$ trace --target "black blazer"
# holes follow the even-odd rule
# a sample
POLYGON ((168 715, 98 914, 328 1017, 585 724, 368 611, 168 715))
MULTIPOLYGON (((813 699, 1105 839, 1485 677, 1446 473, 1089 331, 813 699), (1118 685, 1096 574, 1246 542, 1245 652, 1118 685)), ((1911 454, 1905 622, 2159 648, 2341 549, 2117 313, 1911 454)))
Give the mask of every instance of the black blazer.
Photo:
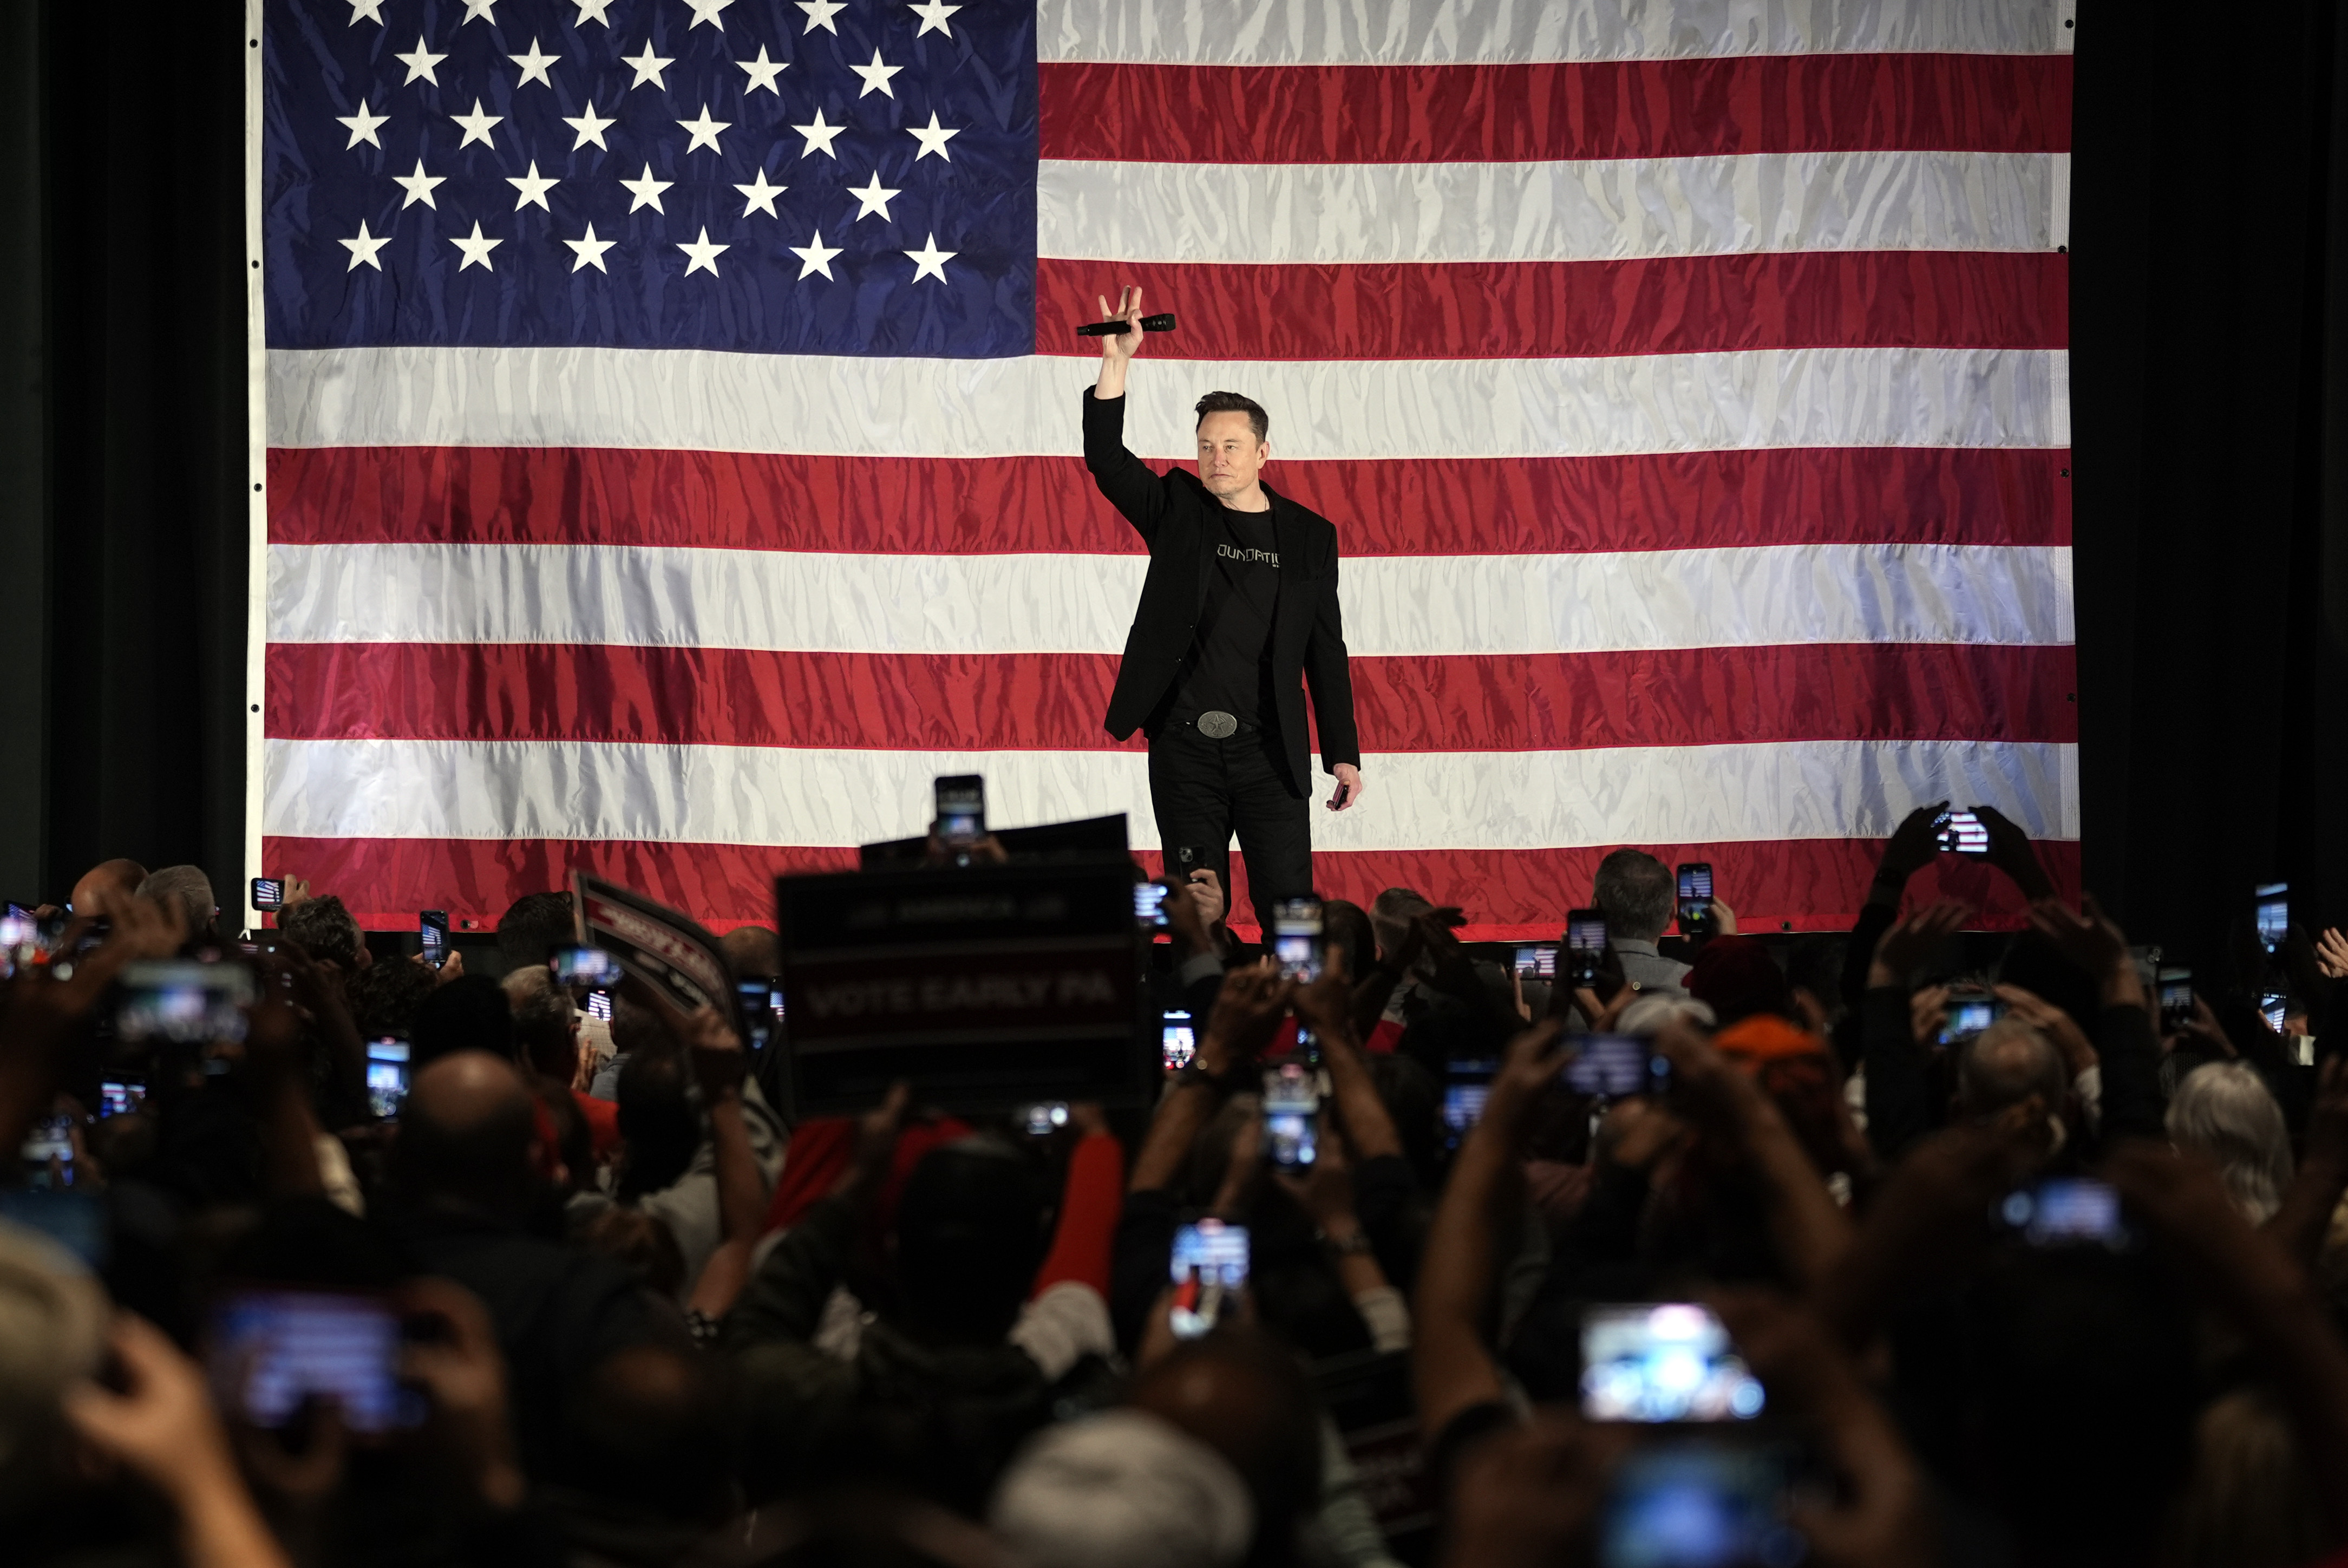
MULTIPOLYGON (((1195 475, 1179 468, 1159 476, 1131 453, 1122 441, 1125 399, 1100 400, 1088 387, 1082 395, 1085 459, 1099 489, 1148 543, 1150 562, 1104 724, 1121 741, 1146 722, 1164 698, 1194 640, 1213 570, 1205 530, 1219 502, 1195 475)), ((1281 565, 1271 634, 1278 725, 1292 789, 1300 796, 1311 793, 1303 680, 1310 681, 1323 765, 1359 764, 1360 753, 1338 596, 1339 560, 1334 526, 1266 486, 1281 565)))

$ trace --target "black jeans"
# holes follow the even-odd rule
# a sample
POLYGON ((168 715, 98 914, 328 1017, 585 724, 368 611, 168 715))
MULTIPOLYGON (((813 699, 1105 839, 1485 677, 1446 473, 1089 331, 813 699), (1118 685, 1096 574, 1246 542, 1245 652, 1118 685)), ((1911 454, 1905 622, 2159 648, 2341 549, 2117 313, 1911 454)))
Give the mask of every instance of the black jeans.
POLYGON ((1191 726, 1169 719, 1150 741, 1148 769, 1153 807, 1169 875, 1176 873, 1177 849, 1189 846, 1204 855, 1199 865, 1215 871, 1229 897, 1231 841, 1235 830, 1249 866, 1251 901, 1268 942, 1272 908, 1280 900, 1313 894, 1309 800, 1292 792, 1286 779, 1276 732, 1263 729, 1218 740, 1201 735, 1191 726))

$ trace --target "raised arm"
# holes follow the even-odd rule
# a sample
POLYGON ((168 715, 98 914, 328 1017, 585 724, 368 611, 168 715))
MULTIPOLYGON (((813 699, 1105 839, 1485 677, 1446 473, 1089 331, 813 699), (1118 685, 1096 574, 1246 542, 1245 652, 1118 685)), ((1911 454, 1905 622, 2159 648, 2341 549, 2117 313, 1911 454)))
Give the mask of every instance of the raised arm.
POLYGON ((1163 481, 1123 444, 1123 428, 1128 366, 1142 343, 1140 289, 1132 286, 1121 292, 1118 308, 1111 312, 1105 299, 1100 301, 1103 318, 1126 321, 1130 329, 1122 335, 1102 337, 1102 371, 1083 401, 1084 459, 1098 488, 1147 541, 1153 537, 1166 503, 1163 481))

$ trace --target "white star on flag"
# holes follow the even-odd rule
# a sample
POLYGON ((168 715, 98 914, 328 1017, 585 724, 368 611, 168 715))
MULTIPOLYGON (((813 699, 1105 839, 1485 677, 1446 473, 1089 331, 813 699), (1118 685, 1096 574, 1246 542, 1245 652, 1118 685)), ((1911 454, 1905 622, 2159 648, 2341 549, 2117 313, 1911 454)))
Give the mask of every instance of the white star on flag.
POLYGON ((382 148, 376 133, 377 128, 387 122, 389 116, 371 114, 364 98, 356 114, 350 117, 337 117, 337 121, 350 129, 350 138, 345 150, 355 148, 362 141, 382 148))
POLYGON ((490 133, 492 128, 502 121, 502 118, 484 114, 480 99, 477 98, 470 115, 449 117, 466 131, 459 143, 459 149, 477 140, 484 145, 494 146, 490 133))
POLYGON ((613 0, 573 0, 578 11, 578 15, 573 26, 582 27, 591 21, 603 25, 608 31, 610 25, 607 13, 613 0))
POLYGON ((908 250, 901 253, 917 263, 917 270, 911 281, 916 284, 925 276, 933 276, 942 284, 946 283, 942 270, 943 263, 954 258, 959 253, 939 251, 936 247, 933 232, 927 236, 924 249, 919 252, 908 250))
POLYGON ((475 221, 470 237, 450 236, 450 242, 463 253, 464 259, 460 262, 459 272, 477 264, 488 271, 495 271, 489 252, 504 242, 500 239, 483 238, 479 223, 475 221))
POLYGON ((922 145, 916 155, 916 161, 933 153, 943 160, 952 162, 945 145, 947 140, 959 133, 959 129, 941 129, 936 112, 932 110, 928 128, 906 128, 907 133, 912 135, 922 145))
POLYGON ((508 177, 506 181, 520 192, 514 211, 519 211, 523 206, 534 204, 551 212, 544 194, 561 181, 558 178, 541 178, 533 158, 530 161, 525 177, 508 177))
POLYGON ((363 219, 356 238, 337 241, 352 253, 346 271, 353 271, 363 263, 380 273, 382 269, 376 253, 391 241, 392 235, 371 236, 363 219))
POLYGON ((714 151, 722 151, 718 144, 718 133, 730 127, 733 122, 720 122, 711 119, 705 101, 697 120, 677 120, 679 126, 692 134, 687 150, 688 153, 704 146, 714 151))
POLYGON ((616 118, 598 118, 591 98, 582 117, 561 117, 564 123, 574 129, 576 138, 572 150, 578 150, 592 142, 598 147, 608 150, 608 145, 603 139, 603 130, 617 123, 616 118))
POLYGON ((806 125, 794 125, 790 128, 806 138, 802 157, 809 156, 819 148, 836 160, 838 156, 831 147, 832 140, 849 128, 844 125, 827 126, 821 110, 819 107, 812 123, 806 125))
POLYGON ((719 15, 735 0, 685 0, 694 13, 692 21, 688 26, 688 30, 706 23, 723 33, 724 26, 719 15))
POLYGON ((922 18, 922 25, 916 34, 917 38, 934 28, 951 38, 953 35, 947 19, 963 7, 959 5, 946 5, 941 0, 928 0, 928 4, 911 4, 908 8, 922 18))
POLYGON ((748 73, 749 80, 744 90, 745 96, 757 90, 767 90, 780 97, 776 79, 779 73, 788 67, 788 62, 770 62, 767 47, 762 44, 759 49, 757 61, 736 61, 736 66, 748 73))
POLYGON ((851 65, 849 68, 863 79, 864 85, 859 95, 860 98, 877 89, 893 98, 893 89, 889 84, 890 78, 905 67, 884 66, 880 51, 876 46, 870 64, 863 66, 851 65))
POLYGON ((631 90, 649 81, 665 91, 665 83, 662 73, 667 66, 674 63, 673 58, 655 57, 648 39, 642 55, 638 57, 621 57, 621 62, 633 67, 635 73, 635 79, 631 85, 631 90))
POLYGON ((756 171, 754 183, 736 184, 734 188, 747 199, 742 216, 747 217, 755 210, 764 210, 768 216, 779 217, 773 205, 774 198, 788 189, 786 185, 768 185, 766 181, 766 174, 762 168, 756 171))
POLYGON ((407 54, 396 54, 392 57, 408 67, 408 74, 402 85, 408 85, 420 78, 438 86, 435 67, 448 56, 429 52, 425 39, 419 35, 415 51, 407 54))
POLYGON ((657 181, 653 177, 647 161, 640 177, 634 181, 623 180, 619 182, 634 196, 630 209, 631 212, 649 204, 655 211, 665 213, 659 193, 670 188, 675 182, 657 181))
POLYGON ((591 222, 586 226, 583 237, 578 240, 564 240, 563 243, 573 250, 575 254, 573 273, 591 265, 608 275, 608 270, 602 259, 603 253, 613 247, 616 242, 598 240, 591 222))
POLYGON ((871 175, 868 187, 862 189, 848 188, 847 193, 855 197, 860 202, 860 211, 855 222, 877 212, 885 221, 893 222, 888 210, 888 201, 901 191, 880 187, 876 170, 871 175))
POLYGON ((560 56, 541 54, 539 42, 533 35, 529 53, 510 55, 508 58, 522 67, 522 74, 516 85, 517 88, 536 80, 551 88, 552 84, 546 68, 560 59, 560 56))
POLYGON ((838 36, 838 30, 832 20, 833 16, 847 7, 840 0, 797 0, 798 5, 809 18, 802 32, 810 32, 819 26, 838 36))
POLYGON ((799 257, 803 263, 798 278, 803 280, 814 273, 819 273, 828 279, 834 279, 829 264, 831 259, 842 253, 839 247, 825 247, 819 229, 808 247, 785 247, 799 257))
POLYGON ((383 26, 379 8, 384 0, 351 0, 353 13, 348 25, 355 26, 364 17, 383 26))
POLYGON ((713 277, 719 276, 715 263, 716 256, 731 247, 726 244, 712 243, 709 240, 705 225, 703 225, 697 242, 679 243, 677 247, 690 258, 685 275, 688 276, 696 270, 706 270, 713 277))
POLYGON ((438 183, 445 182, 447 177, 433 177, 427 174, 419 156, 412 175, 393 177, 394 181, 407 193, 402 203, 403 210, 419 201, 437 211, 437 201, 432 193, 438 183))
POLYGON ((495 25, 493 6, 497 0, 465 0, 467 13, 460 22, 460 26, 478 18, 489 21, 495 25))

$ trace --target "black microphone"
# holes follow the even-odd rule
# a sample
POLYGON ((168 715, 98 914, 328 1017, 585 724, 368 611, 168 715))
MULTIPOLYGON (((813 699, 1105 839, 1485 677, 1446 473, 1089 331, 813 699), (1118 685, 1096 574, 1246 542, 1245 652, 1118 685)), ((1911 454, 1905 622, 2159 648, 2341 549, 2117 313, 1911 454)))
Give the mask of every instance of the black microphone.
MULTIPOLYGON (((1077 330, 1079 335, 1096 337, 1124 335, 1128 330, 1128 324, 1119 319, 1081 325, 1077 330)), ((1143 331, 1148 333, 1169 332, 1176 329, 1176 319, 1173 314, 1167 313, 1142 317, 1139 324, 1143 331)))

